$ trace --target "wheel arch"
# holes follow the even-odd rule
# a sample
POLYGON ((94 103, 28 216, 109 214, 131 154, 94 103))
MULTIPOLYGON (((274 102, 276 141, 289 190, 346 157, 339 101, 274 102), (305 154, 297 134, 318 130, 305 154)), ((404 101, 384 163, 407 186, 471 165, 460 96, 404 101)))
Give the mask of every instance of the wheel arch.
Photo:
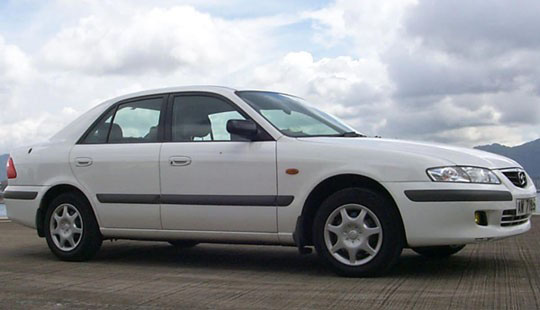
POLYGON ((353 187, 360 187, 374 190, 386 196, 392 203, 392 207, 399 217, 404 240, 406 243, 406 233, 401 213, 394 198, 386 188, 379 182, 369 177, 358 174, 338 174, 327 178, 320 182, 311 190, 304 203, 301 214, 298 218, 293 236, 295 242, 300 249, 308 245, 313 245, 312 232, 312 228, 315 215, 321 204, 324 200, 334 193, 340 190, 353 187))
POLYGON ((51 201, 56 197, 61 194, 69 192, 74 192, 78 194, 87 201, 87 203, 91 206, 91 210, 97 221, 98 219, 92 205, 90 200, 84 192, 77 187, 71 184, 64 183, 55 185, 48 189, 41 199, 38 209, 36 213, 36 226, 39 237, 45 237, 44 226, 44 222, 46 211, 51 201))

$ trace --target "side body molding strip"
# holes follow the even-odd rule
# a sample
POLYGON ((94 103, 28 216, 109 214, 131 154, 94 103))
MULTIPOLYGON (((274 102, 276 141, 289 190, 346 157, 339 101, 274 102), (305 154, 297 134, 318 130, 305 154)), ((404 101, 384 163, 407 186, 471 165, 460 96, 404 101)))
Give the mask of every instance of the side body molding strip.
POLYGON ((166 194, 162 195, 152 194, 97 194, 96 196, 99 202, 103 203, 150 204, 167 204, 190 205, 216 205, 239 206, 253 206, 270 207, 275 206, 284 207, 290 205, 294 199, 294 196, 251 195, 170 195, 166 194))
POLYGON ((412 201, 417 202, 469 202, 504 201, 512 201, 513 197, 511 193, 507 191, 491 190, 407 190, 403 193, 412 201))
POLYGON ((136 204, 160 204, 160 195, 144 194, 97 194, 97 199, 102 203, 120 203, 131 204, 129 203, 136 204))
POLYGON ((4 194, 4 198, 7 199, 11 199, 28 200, 32 200, 36 198, 38 193, 34 191, 5 191, 4 194))

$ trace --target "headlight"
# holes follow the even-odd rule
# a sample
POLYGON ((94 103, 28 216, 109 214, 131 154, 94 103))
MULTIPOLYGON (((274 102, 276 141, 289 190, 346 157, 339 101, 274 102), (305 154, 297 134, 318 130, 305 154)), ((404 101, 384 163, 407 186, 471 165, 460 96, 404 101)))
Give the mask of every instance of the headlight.
POLYGON ((459 166, 452 166, 448 167, 440 167, 428 169, 427 172, 428 176, 435 182, 457 182, 474 183, 495 184, 499 184, 501 183, 499 179, 491 170, 484 168, 475 167, 459 166))

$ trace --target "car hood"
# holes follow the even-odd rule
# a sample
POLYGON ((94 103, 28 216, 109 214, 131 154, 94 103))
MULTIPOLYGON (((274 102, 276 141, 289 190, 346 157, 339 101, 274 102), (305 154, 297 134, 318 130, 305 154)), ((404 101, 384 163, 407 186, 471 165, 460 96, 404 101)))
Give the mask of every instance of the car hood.
POLYGON ((312 137, 310 138, 299 138, 301 141, 331 145, 337 147, 349 147, 357 150, 366 149, 370 149, 380 151, 414 154, 436 158, 457 165, 465 165, 490 168, 495 169, 515 167, 521 167, 518 163, 513 160, 506 157, 491 153, 478 150, 441 144, 377 138, 322 137, 312 137))

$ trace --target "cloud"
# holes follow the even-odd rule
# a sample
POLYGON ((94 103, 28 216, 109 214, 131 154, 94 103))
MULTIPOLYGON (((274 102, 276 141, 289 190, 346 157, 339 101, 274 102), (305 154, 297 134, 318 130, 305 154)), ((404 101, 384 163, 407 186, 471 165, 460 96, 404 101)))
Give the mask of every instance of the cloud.
POLYGON ((9 104, 9 100, 7 100, 10 96, 15 95, 22 84, 26 84, 32 77, 33 72, 30 60, 24 52, 16 46, 11 44, 7 44, 0 34, 0 108, 4 108, 9 104))
POLYGON ((91 15, 80 20, 76 26, 63 29, 43 47, 43 59, 49 67, 64 70, 72 70, 89 74, 101 75, 105 74, 132 75, 147 73, 160 74, 181 71, 186 73, 211 74, 219 68, 220 72, 231 72, 250 63, 261 50, 270 47, 257 38, 265 34, 255 21, 229 21, 200 12, 188 5, 169 8, 157 8, 139 11, 133 15, 117 17, 105 14, 101 16, 91 15))
POLYGON ((510 2, 503 0, 484 1, 480 0, 456 1, 444 0, 440 1, 422 1, 413 9, 408 12, 405 19, 407 32, 411 35, 421 37, 427 45, 455 54, 484 59, 520 49, 536 49, 540 47, 540 36, 537 35, 540 24, 538 17, 540 10, 540 2, 519 0, 510 2))
MULTIPOLYGON (((59 1, 52 5, 51 11, 60 11, 62 16, 83 16, 59 27, 40 47, 26 52, 16 45, 6 43, 0 36, 0 95, 2 111, 0 115, 0 153, 18 145, 38 142, 50 136, 79 113, 102 101, 119 95, 144 89, 181 85, 206 84, 231 85, 249 70, 263 59, 272 55, 274 43, 270 33, 293 22, 295 18, 285 14, 252 18, 227 19, 213 16, 189 6, 148 7, 144 1, 133 7, 131 2, 120 1, 100 3, 88 2, 81 7, 77 4, 59 1), (62 112, 66 107, 78 112, 69 114, 62 112)), ((44 19, 52 17, 51 12, 45 11, 41 13, 44 19)))
POLYGON ((3 82, 21 82, 28 78, 30 71, 31 73, 30 62, 28 58, 25 53, 20 50, 17 46, 8 44, 5 41, 1 35, 0 38, 0 72, 2 73, 1 77, 3 82))
POLYGON ((408 7, 414 4, 415 0, 391 0, 385 1, 367 0, 363 1, 337 0, 326 7, 313 11, 305 13, 305 16, 311 18, 317 31, 314 38, 320 43, 331 45, 344 40, 352 41, 352 46, 358 55, 377 57, 377 53, 385 49, 395 41, 401 27, 401 23, 402 17, 408 7))
POLYGON ((385 54, 384 60, 388 65, 389 74, 396 85, 396 97, 426 96, 441 95, 454 95, 476 93, 486 93, 512 90, 520 86, 521 82, 514 78, 521 73, 518 67, 507 65, 502 59, 495 59, 491 61, 476 61, 447 54, 445 51, 428 49, 422 46, 416 46, 409 49, 404 49, 402 44, 399 44, 385 54))
POLYGON ((355 58, 344 56, 329 58, 315 59, 311 53, 304 51, 288 53, 276 61, 256 67, 253 73, 253 78, 246 81, 246 85, 251 85, 263 89, 277 90, 301 96, 321 108, 347 121, 361 131, 368 132, 375 132, 381 126, 381 120, 369 117, 374 113, 367 115, 363 112, 384 109, 388 104, 388 96, 391 92, 391 86, 384 69, 384 65, 377 61, 365 58, 355 58))
POLYGON ((263 87, 269 87, 311 97, 317 101, 330 101, 336 104, 353 105, 371 104, 388 91, 388 82, 381 63, 367 59, 354 58, 345 56, 315 60, 312 54, 305 51, 288 53, 277 61, 254 68, 254 77, 251 83, 263 87))
POLYGON ((505 140, 511 144, 519 143, 528 137, 538 138, 539 131, 528 132, 540 121, 539 89, 540 82, 540 37, 535 34, 540 27, 538 16, 540 5, 532 1, 395 1, 389 2, 337 0, 327 7, 311 12, 308 16, 314 20, 314 39, 334 48, 349 45, 352 55, 380 64, 379 75, 387 77, 386 90, 378 94, 380 98, 389 98, 382 104, 374 99, 371 105, 358 106, 352 117, 358 125, 375 124, 377 117, 379 126, 373 128, 387 136, 450 142, 469 146, 479 142, 505 140), (368 112, 370 121, 366 121, 368 112))
POLYGON ((478 142, 507 140, 512 144, 531 136, 524 132, 540 122, 540 109, 538 93, 540 78, 540 40, 534 34, 540 25, 535 12, 540 12, 538 3, 491 1, 422 1, 409 9, 404 16, 404 26, 401 39, 396 41, 391 48, 384 53, 383 60, 388 66, 388 73, 396 88, 393 99, 400 108, 407 106, 411 107, 405 119, 416 120, 425 125, 424 131, 398 122, 384 129, 389 132, 396 132, 402 128, 405 133, 411 132, 411 137, 471 145, 478 142), (429 118, 440 119, 439 123, 429 122, 429 118), (457 116, 460 120, 448 121, 457 116))
POLYGON ((28 117, 20 119, 16 122, 9 123, 5 122, 0 123, 0 131, 2 134, 3 138, 0 142, 0 149, 9 150, 6 146, 13 145, 20 146, 47 140, 52 135, 50 134, 56 132, 66 125, 66 120, 74 119, 74 118, 81 113, 71 108, 65 108, 57 113, 43 113, 36 117, 28 117))
POLYGON ((536 17, 540 11, 538 1, 438 1, 416 0, 365 1, 339 0, 316 5, 311 2, 269 3, 254 9, 242 0, 227 2, 213 0, 178 2, 169 0, 149 1, 73 1, 57 0, 43 6, 27 20, 26 28, 14 33, 14 26, 0 30, 0 129, 3 135, 0 141, 0 152, 20 144, 34 143, 47 137, 78 114, 105 99, 138 90, 179 85, 209 84, 283 91, 304 97, 319 107, 347 121, 360 131, 372 135, 445 142, 470 146, 495 142, 514 144, 540 137, 540 37, 536 35, 540 22, 536 17))

